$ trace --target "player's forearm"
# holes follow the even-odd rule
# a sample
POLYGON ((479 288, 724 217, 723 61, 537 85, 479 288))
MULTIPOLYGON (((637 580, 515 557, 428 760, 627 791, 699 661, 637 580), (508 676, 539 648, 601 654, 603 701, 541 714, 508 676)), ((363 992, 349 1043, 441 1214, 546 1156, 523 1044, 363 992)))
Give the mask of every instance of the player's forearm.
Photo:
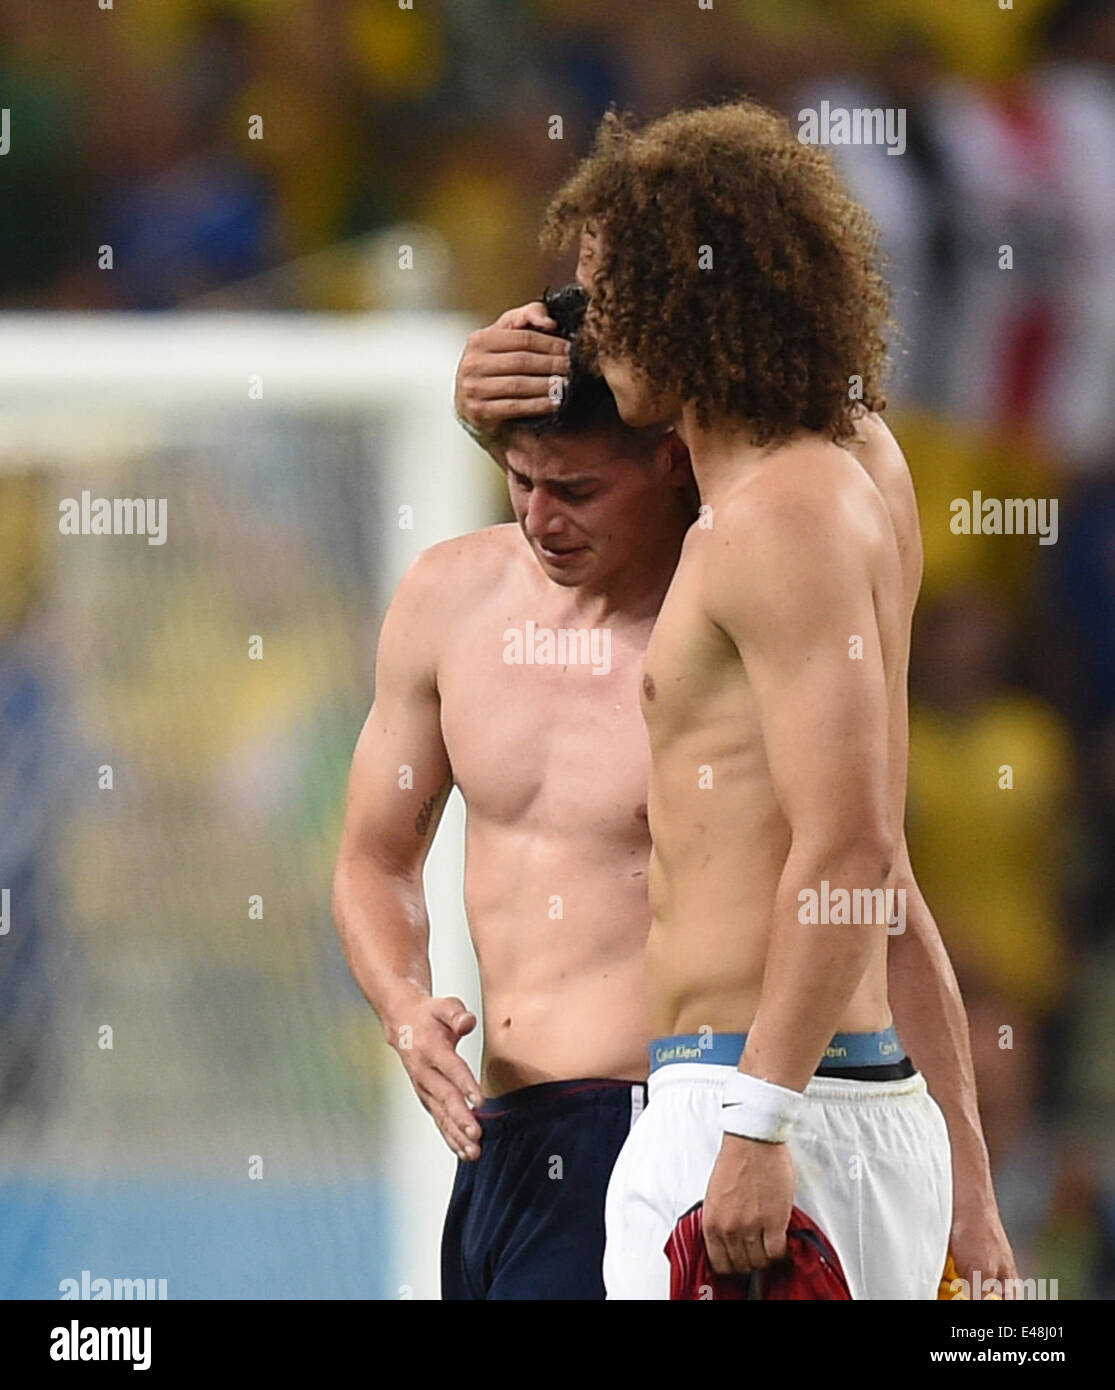
POLYGON ((890 872, 889 855, 866 844, 837 853, 791 850, 778 886, 761 996, 739 1069, 796 1091, 805 1089, 878 947, 879 934, 886 934, 886 922, 857 924, 825 921, 825 905, 837 902, 840 889, 849 893, 885 889, 890 872))
POLYGON ((456 413, 457 422, 473 441, 486 451, 497 465, 503 468, 506 463, 506 446, 502 435, 486 430, 475 424, 458 409, 456 413))
POLYGON ((952 1144, 955 1183, 958 1195, 973 1188, 991 1192, 990 1167, 980 1119, 967 1020, 957 981, 935 921, 912 876, 903 875, 898 885, 906 890, 906 931, 891 938, 889 946, 888 986, 892 1012, 901 1039, 945 1116, 952 1144))
POLYGON ((332 911, 346 957, 357 983, 389 1033, 414 999, 429 997, 432 986, 429 956, 429 928, 420 875, 390 871, 367 857, 354 854, 340 857, 334 878, 332 911))

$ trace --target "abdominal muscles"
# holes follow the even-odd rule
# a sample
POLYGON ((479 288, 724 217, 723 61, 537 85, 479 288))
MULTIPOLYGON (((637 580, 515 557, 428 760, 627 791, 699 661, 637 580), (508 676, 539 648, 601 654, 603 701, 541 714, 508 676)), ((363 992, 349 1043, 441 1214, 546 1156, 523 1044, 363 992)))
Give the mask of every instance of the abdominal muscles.
POLYGON ((591 825, 558 831, 552 826, 486 824, 471 815, 467 840, 466 904, 481 977, 485 1037, 483 1087, 488 1095, 554 1080, 600 1077, 639 1080, 646 1076, 649 1033, 645 993, 645 949, 649 919, 646 872, 648 844, 645 819, 629 828, 624 836, 593 833, 591 825))
POLYGON ((691 809, 698 814, 676 813, 657 799, 658 788, 652 782, 651 813, 657 848, 651 859, 649 888, 652 923, 647 950, 647 982, 650 1019, 655 1036, 699 1032, 704 1026, 720 1033, 747 1030, 758 1002, 769 938, 772 905, 788 848, 788 837, 782 817, 759 796, 739 799, 727 778, 691 809))
MULTIPOLYGON (((716 762, 719 774, 712 785, 694 791, 691 771, 696 761, 683 737, 670 755, 661 757, 651 779, 649 803, 654 846, 649 873, 649 900, 652 916, 647 952, 647 994, 652 1031, 656 1037, 701 1032, 747 1032, 751 1026, 760 1000, 778 893, 790 848, 789 826, 773 798, 769 777, 757 757, 725 747, 716 762)), ((881 949, 833 1031, 870 1031, 887 1015, 885 997, 885 952, 881 949)))

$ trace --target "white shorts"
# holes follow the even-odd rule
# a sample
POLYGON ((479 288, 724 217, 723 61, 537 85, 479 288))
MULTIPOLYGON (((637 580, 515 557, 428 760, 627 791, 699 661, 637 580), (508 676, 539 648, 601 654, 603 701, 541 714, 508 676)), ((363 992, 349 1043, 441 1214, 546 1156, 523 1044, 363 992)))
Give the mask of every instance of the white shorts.
MULTIPOLYGON (((945 1121, 921 1074, 884 1083, 815 1076, 805 1089, 807 1103, 788 1143, 796 1175, 795 1204, 825 1232, 838 1254, 854 1299, 935 1299, 946 1259, 953 1206, 950 1149, 945 1121)), ((664 1248, 677 1221, 704 1196, 723 1137, 720 1111, 722 1086, 734 1067, 702 1063, 675 1063, 651 1072, 647 1105, 620 1152, 606 1193, 604 1279, 608 1299, 668 1300, 671 1274, 664 1248)))

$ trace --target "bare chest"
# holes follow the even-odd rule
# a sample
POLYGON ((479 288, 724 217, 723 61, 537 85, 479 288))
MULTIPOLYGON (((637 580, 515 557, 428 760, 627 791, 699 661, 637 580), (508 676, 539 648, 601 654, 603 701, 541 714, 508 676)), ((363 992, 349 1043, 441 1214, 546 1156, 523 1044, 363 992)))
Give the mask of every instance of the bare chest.
POLYGON ((579 628, 542 613, 531 619, 496 611, 478 614, 463 626, 443 656, 439 672, 443 736, 456 779, 470 812, 491 823, 549 828, 559 833, 644 833, 650 750, 637 695, 642 654, 642 640, 607 627, 579 628))
POLYGON ((652 749, 663 754, 680 744, 716 744, 720 727, 730 725, 732 746, 740 751, 759 736, 758 718, 744 667, 734 644, 706 612, 700 567, 690 555, 683 554, 647 647, 640 694, 652 749))

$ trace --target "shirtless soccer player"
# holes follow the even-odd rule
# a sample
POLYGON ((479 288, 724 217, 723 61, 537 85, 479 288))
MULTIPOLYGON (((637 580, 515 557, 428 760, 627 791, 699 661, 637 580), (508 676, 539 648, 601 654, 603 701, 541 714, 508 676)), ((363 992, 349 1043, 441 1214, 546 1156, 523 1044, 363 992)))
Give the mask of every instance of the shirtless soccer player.
MULTIPOLYGON (((375 701, 355 751, 334 895, 335 917, 354 974, 459 1164, 442 1241, 442 1292, 449 1299, 603 1299, 604 1192, 612 1166, 645 1096, 647 1026, 643 980, 648 913, 646 878, 650 846, 646 815, 649 749, 637 695, 644 648, 696 506, 687 458, 675 436, 624 427, 604 382, 571 366, 565 341, 523 328, 484 330, 475 356, 532 339, 536 352, 499 354, 501 367, 569 380, 560 411, 552 413, 547 392, 515 405, 523 414, 501 450, 517 524, 496 526, 434 547, 419 557, 403 578, 384 622, 378 648, 375 701), (485 1024, 482 1089, 455 1049, 477 1020, 459 999, 432 997, 422 868, 449 791, 455 782, 467 806, 466 909, 479 966, 485 1024), (413 789, 400 790, 402 767, 413 768, 413 789)), ((523 312, 522 320, 572 333, 585 297, 571 289, 523 312)), ((486 378, 505 397, 515 384, 486 378)))
MULTIPOLYGON (((594 150, 552 202, 545 235, 557 245, 581 235, 579 279, 592 293, 583 336, 632 427, 672 422, 688 446, 705 513, 690 531, 646 654, 641 697, 651 742, 648 990, 653 1037, 648 1108, 625 1145, 607 1190, 605 1280, 609 1298, 668 1298, 667 1242, 678 1220, 701 1201, 707 1254, 717 1275, 759 1272, 784 1255, 792 1205, 818 1225, 836 1250, 853 1298, 933 1299, 949 1242, 952 1190, 946 1122, 904 1046, 928 1069, 934 1040, 908 1038, 903 1009, 895 1032, 888 994, 888 957, 920 904, 905 845, 908 645, 922 562, 915 501, 904 457, 877 414, 887 299, 869 217, 844 194, 826 153, 800 144, 782 119, 750 102, 666 117, 638 131, 616 116, 605 119, 594 150)), ((913 987, 937 990, 928 974, 913 987)))

